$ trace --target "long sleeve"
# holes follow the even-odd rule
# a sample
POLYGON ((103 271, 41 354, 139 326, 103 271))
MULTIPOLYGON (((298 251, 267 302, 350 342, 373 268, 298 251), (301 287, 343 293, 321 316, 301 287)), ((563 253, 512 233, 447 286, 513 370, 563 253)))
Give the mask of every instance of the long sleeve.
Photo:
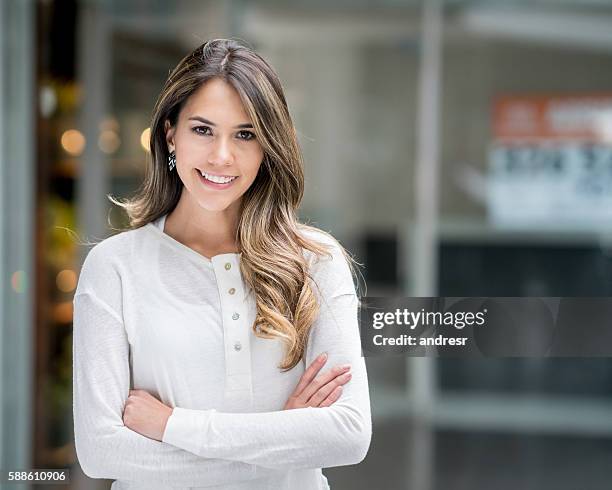
POLYGON ((320 313, 310 332, 306 355, 306 367, 322 352, 328 352, 328 360, 322 372, 338 364, 351 363, 352 378, 343 388, 342 396, 330 407, 305 408, 261 413, 225 413, 214 410, 197 410, 175 407, 167 425, 163 440, 203 457, 222 458, 278 469, 316 468, 356 464, 365 458, 370 444, 372 428, 366 367, 361 352, 358 322, 358 301, 346 261, 337 250, 331 262, 326 262, 317 275, 320 293, 320 313))
POLYGON ((73 334, 73 406, 75 445, 78 459, 84 473, 93 478, 115 479, 188 486, 211 486, 260 478, 274 474, 270 470, 239 462, 201 457, 168 444, 148 438, 126 427, 123 423, 123 410, 130 390, 129 345, 125 329, 117 310, 98 297, 92 287, 97 284, 101 295, 111 298, 120 287, 110 265, 94 259, 93 249, 82 268, 78 289, 74 297, 73 334))

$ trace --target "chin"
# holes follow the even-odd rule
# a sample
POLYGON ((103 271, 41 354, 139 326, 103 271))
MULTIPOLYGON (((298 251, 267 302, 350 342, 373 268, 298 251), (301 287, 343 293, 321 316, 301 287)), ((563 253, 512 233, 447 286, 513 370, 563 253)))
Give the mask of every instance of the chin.
POLYGON ((230 202, 214 202, 206 201, 208 202, 200 201, 198 203, 201 208, 208 211, 215 212, 223 211, 229 208, 232 203, 230 202))

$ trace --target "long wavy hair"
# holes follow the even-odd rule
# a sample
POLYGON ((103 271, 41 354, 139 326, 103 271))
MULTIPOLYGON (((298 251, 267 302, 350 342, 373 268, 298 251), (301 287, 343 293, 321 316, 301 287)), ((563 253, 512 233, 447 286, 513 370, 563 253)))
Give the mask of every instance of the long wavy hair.
POLYGON ((302 199, 304 188, 303 157, 279 78, 271 66, 241 39, 213 39, 202 44, 182 59, 169 75, 153 109, 150 130, 150 152, 144 179, 134 197, 121 200, 106 195, 112 202, 124 209, 129 218, 129 226, 121 231, 142 227, 174 209, 180 198, 183 186, 177 172, 168 172, 167 160, 169 155, 164 126, 166 119, 175 127, 180 112, 188 98, 204 83, 214 78, 220 78, 235 88, 253 125, 254 132, 265 152, 259 172, 250 188, 243 194, 235 240, 241 252, 240 270, 246 283, 254 293, 257 313, 252 328, 256 336, 263 338, 280 338, 287 346, 286 354, 279 368, 285 370, 292 368, 303 358, 310 330, 320 309, 314 290, 317 286, 310 273, 304 249, 318 256, 331 254, 328 244, 310 239, 305 232, 312 231, 326 235, 340 248, 354 277, 358 263, 330 234, 298 221, 296 213, 302 199))

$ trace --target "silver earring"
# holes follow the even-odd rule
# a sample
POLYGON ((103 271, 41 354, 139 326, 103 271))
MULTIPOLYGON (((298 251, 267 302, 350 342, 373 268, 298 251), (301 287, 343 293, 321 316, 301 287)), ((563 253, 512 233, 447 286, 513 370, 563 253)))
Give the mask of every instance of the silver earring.
POLYGON ((176 166, 176 155, 174 150, 169 154, 168 161, 169 171, 171 172, 176 166))

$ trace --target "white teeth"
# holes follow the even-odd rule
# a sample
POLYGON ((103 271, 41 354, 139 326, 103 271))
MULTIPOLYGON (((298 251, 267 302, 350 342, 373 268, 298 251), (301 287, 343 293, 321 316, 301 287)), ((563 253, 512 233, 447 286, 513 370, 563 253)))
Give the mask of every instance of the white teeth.
POLYGON ((232 181, 237 177, 221 177, 208 174, 198 169, 203 177, 213 182, 218 183, 222 183, 220 184, 227 183, 232 181))

